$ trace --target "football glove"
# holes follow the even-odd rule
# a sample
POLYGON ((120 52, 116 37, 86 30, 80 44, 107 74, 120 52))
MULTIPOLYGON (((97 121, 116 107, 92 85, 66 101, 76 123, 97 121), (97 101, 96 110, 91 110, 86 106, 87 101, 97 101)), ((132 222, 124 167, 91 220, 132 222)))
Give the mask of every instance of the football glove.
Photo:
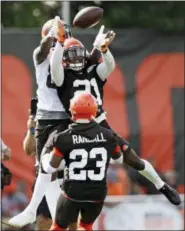
POLYGON ((49 33, 52 37, 56 38, 60 43, 64 43, 65 39, 69 37, 71 37, 71 30, 69 26, 63 21, 61 20, 59 16, 55 16, 53 27, 51 29, 49 33))
POLYGON ((112 42, 114 40, 115 36, 116 35, 114 31, 111 31, 113 30, 106 32, 108 33, 104 33, 104 29, 105 27, 106 26, 102 25, 94 42, 93 46, 97 49, 104 53, 106 52, 109 46, 112 42))
POLYGON ((65 39, 65 29, 63 21, 62 22, 59 16, 56 16, 55 18, 54 27, 56 27, 57 36, 57 40, 61 43, 64 43, 65 39))
MULTIPOLYGON (((52 37, 57 39, 57 29, 56 20, 54 20, 54 23, 48 34, 48 36, 52 37)), ((55 18, 56 18, 56 17, 55 16, 55 18)))

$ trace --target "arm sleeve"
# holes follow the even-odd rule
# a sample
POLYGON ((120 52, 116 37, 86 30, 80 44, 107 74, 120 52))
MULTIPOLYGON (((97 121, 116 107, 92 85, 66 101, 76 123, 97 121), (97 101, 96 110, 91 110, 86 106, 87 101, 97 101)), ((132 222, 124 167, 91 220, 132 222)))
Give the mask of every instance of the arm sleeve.
POLYGON ((114 70, 115 66, 115 61, 111 53, 108 48, 107 53, 102 53, 102 56, 103 62, 102 62, 97 66, 96 71, 98 75, 102 81, 105 81, 106 79, 113 70, 114 70))
POLYGON ((60 86, 62 86, 64 79, 64 69, 62 63, 63 53, 64 49, 63 48, 59 42, 57 42, 53 52, 52 53, 50 60, 50 64, 51 78, 54 83, 59 87, 60 86))

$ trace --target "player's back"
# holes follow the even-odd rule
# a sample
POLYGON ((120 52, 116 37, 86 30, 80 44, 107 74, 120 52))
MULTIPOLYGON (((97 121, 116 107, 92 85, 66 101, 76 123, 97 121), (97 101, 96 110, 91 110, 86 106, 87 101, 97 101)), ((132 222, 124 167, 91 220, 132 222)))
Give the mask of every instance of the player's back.
POLYGON ((76 200, 93 201, 103 201, 106 195, 106 174, 108 165, 112 154, 116 146, 115 138, 111 131, 107 129, 102 127, 95 122, 92 122, 88 124, 72 124, 68 130, 61 134, 60 138, 62 143, 66 142, 65 143, 65 147, 63 147, 64 157, 66 162, 65 175, 64 186, 64 190, 68 197, 72 198, 76 200))

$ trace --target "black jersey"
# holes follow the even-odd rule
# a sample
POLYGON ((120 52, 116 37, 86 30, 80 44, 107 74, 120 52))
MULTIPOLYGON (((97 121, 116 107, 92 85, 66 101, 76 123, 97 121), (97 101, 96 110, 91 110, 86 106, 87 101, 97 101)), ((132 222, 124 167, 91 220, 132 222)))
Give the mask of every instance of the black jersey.
POLYGON ((66 166, 64 172, 64 183, 63 187, 64 191, 68 197, 76 200, 83 201, 104 201, 107 192, 106 181, 106 177, 107 169, 110 159, 111 158, 115 159, 119 158, 121 154, 117 139, 111 130, 104 128, 95 122, 92 122, 88 124, 72 124, 69 129, 59 134, 55 137, 53 141, 53 145, 63 156, 66 162, 66 166))
POLYGON ((73 70, 64 69, 64 77, 65 75, 64 81, 62 86, 57 88, 58 95, 66 111, 69 113, 69 109, 70 101, 74 96, 76 94, 85 90, 88 91, 96 98, 98 106, 98 110, 97 117, 103 112, 103 87, 106 81, 102 81, 98 75, 96 71, 97 65, 92 65, 92 66, 85 68, 84 68, 82 72, 73 71, 73 70))

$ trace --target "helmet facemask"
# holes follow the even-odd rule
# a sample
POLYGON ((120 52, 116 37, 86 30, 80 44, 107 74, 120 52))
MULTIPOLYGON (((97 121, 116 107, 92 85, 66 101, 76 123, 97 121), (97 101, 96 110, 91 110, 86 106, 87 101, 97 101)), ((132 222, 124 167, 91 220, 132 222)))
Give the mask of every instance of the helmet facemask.
POLYGON ((87 58, 86 55, 86 49, 84 47, 80 46, 72 46, 74 47, 70 47, 64 50, 63 61, 65 68, 67 68, 76 71, 80 71, 85 67, 87 58))

